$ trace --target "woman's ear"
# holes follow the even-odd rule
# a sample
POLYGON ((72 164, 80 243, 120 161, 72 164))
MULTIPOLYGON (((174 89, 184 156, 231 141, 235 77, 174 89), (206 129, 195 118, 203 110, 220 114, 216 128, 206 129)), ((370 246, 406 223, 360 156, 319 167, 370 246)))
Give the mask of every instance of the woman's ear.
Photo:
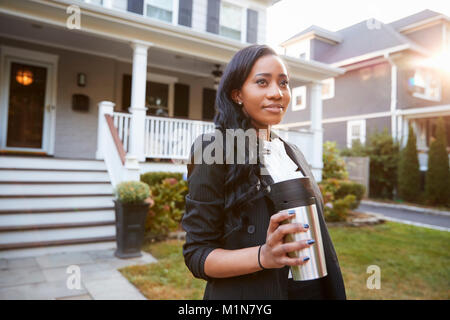
POLYGON ((237 89, 233 89, 235 90, 232 90, 231 95, 232 100, 236 103, 240 105, 242 105, 243 102, 241 96, 240 90, 237 89))

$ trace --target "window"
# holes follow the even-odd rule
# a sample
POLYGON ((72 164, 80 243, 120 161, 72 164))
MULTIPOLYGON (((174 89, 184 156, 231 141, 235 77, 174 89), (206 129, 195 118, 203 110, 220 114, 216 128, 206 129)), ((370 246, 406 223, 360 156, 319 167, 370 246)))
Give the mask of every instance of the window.
POLYGON ((441 84, 438 75, 429 69, 420 68, 416 70, 414 76, 409 79, 409 83, 412 88, 413 96, 416 97, 428 100, 437 101, 441 101, 441 84))
POLYGON ((242 8, 228 3, 222 2, 221 1, 220 18, 220 24, 219 33, 220 35, 240 41, 241 40, 242 20, 242 8))
POLYGON ((330 78, 322 81, 322 99, 325 100, 329 99, 334 98, 335 84, 335 80, 334 78, 330 78))
POLYGON ((85 0, 86 3, 89 3, 99 5, 103 5, 103 1, 101 0, 85 0))
POLYGON ((173 22, 174 6, 173 0, 146 0, 146 15, 149 17, 164 21, 171 23, 173 22))
POLYGON ((301 110, 306 108, 306 87, 304 86, 300 86, 302 87, 297 87, 292 90, 292 111, 294 111, 301 110))
POLYGON ((127 11, 128 0, 112 0, 112 7, 117 9, 127 11))
POLYGON ((347 148, 351 148, 354 140, 358 140, 363 144, 365 143, 366 129, 366 124, 364 119, 362 120, 347 121, 347 148))

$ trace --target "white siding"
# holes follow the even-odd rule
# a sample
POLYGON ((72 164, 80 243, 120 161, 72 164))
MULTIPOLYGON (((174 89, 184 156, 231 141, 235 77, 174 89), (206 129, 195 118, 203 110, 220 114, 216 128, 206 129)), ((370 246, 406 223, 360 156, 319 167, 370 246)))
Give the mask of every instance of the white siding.
POLYGON ((266 10, 264 9, 259 9, 258 12, 258 38, 257 43, 260 44, 264 44, 266 41, 266 22, 267 24, 266 15, 266 10))
POLYGON ((208 1, 206 0, 194 0, 193 3, 192 24, 192 28, 197 31, 204 32, 206 32, 207 10, 207 5, 208 1))

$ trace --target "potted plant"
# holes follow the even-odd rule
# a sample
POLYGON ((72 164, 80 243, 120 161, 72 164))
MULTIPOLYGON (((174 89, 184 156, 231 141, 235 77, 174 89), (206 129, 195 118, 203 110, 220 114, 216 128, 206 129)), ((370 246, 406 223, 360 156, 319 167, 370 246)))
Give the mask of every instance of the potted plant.
POLYGON ((149 206, 153 205, 153 201, 150 197, 151 193, 148 185, 142 182, 136 181, 128 181, 118 184, 115 190, 116 199, 114 201, 115 205, 116 227, 116 237, 117 249, 115 252, 115 256, 122 259, 138 257, 142 256, 141 252, 141 248, 144 236, 146 218, 149 206))

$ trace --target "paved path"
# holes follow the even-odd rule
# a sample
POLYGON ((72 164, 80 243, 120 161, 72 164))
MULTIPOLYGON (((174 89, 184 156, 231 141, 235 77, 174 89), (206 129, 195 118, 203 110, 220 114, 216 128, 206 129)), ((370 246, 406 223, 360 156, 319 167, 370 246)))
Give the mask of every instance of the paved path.
POLYGON ((131 265, 146 264, 156 262, 155 258, 148 253, 142 252, 143 256, 139 258, 127 259, 119 259, 114 256, 114 249, 83 252, 76 252, 53 254, 35 257, 10 259, 0 259, 0 300, 113 300, 142 300, 146 299, 117 269, 131 265), (77 282, 77 272, 80 276, 77 282), (79 288, 76 287, 79 282, 79 288))
POLYGON ((361 203, 357 210, 363 212, 371 212, 381 214, 388 220, 421 226, 444 231, 450 231, 450 215, 440 214, 433 214, 417 211, 413 211, 398 207, 391 206, 387 207, 387 206, 374 205, 366 203, 361 203))

